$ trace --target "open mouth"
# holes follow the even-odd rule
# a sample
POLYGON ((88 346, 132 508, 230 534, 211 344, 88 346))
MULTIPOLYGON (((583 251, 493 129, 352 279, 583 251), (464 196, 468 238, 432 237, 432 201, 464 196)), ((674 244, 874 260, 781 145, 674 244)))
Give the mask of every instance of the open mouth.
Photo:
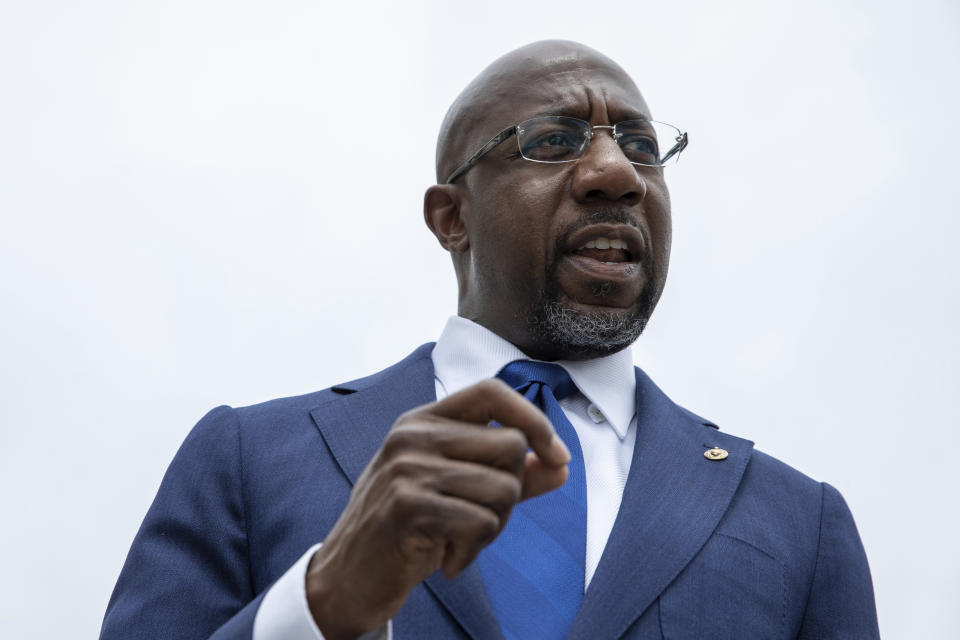
POLYGON ((631 225, 615 224, 588 225, 576 231, 567 240, 565 253, 581 262, 599 265, 627 267, 639 263, 646 247, 646 237, 642 230, 631 225))
POLYGON ((595 239, 590 240, 572 252, 575 255, 598 261, 607 265, 615 265, 621 263, 629 263, 636 262, 627 242, 619 238, 610 238, 602 236, 595 239))
POLYGON ((646 230, 629 224, 590 224, 576 230, 564 238, 556 272, 557 282, 561 292, 571 301, 593 307, 600 305, 605 307, 632 308, 642 294, 648 281, 649 272, 644 263, 650 258, 646 230))

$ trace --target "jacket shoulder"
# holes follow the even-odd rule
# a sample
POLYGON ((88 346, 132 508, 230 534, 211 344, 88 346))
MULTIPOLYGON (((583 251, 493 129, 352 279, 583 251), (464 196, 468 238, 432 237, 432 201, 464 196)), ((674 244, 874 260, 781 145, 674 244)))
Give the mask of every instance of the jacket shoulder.
POLYGON ((819 501, 819 495, 822 490, 820 482, 793 467, 781 460, 760 450, 755 449, 751 461, 752 473, 765 482, 771 482, 780 487, 793 493, 798 492, 816 494, 819 501))
MULTIPOLYGON (((401 378, 409 372, 410 368, 418 364, 422 365, 424 360, 430 361, 432 350, 435 343, 427 343, 420 346, 402 360, 376 373, 353 380, 333 385, 324 389, 300 395, 278 398, 255 404, 233 408, 242 424, 258 423, 264 419, 276 420, 286 416, 304 418, 314 409, 344 396, 401 378)), ((222 411, 230 407, 219 407, 213 411, 222 411)))

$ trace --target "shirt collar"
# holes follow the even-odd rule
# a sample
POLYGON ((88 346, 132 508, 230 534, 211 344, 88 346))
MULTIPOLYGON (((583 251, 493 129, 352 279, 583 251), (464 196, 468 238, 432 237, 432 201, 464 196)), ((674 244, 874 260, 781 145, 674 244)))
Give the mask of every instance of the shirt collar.
MULTIPOLYGON (((454 316, 449 319, 432 353, 435 375, 440 384, 448 395, 485 379, 493 377, 510 361, 529 358, 511 343, 484 327, 465 318, 454 316)), ((575 361, 560 360, 555 362, 564 368, 585 397, 599 409, 620 438, 624 438, 636 411, 636 381, 631 348, 627 348, 610 355, 589 360, 575 361)))

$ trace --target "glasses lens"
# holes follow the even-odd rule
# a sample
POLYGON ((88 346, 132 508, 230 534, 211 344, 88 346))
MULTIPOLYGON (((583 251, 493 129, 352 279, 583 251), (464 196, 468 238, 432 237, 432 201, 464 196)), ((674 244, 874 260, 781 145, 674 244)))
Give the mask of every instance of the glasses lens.
POLYGON ((559 116, 543 116, 519 123, 517 133, 521 153, 526 159, 542 162, 566 162, 578 158, 585 147, 589 125, 585 122, 574 118, 559 116))
POLYGON ((682 135, 678 129, 670 125, 654 121, 640 120, 632 120, 616 124, 617 141, 627 158, 633 163, 650 166, 660 166, 675 161, 681 149, 682 135))

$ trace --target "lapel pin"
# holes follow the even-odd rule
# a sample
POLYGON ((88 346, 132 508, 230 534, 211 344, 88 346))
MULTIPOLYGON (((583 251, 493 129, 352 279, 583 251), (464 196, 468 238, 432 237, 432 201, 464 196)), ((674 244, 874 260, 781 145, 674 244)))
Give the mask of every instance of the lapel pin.
POLYGON ((728 456, 728 452, 721 448, 714 446, 714 447, 704 452, 704 457, 710 460, 718 461, 726 459, 728 456))

